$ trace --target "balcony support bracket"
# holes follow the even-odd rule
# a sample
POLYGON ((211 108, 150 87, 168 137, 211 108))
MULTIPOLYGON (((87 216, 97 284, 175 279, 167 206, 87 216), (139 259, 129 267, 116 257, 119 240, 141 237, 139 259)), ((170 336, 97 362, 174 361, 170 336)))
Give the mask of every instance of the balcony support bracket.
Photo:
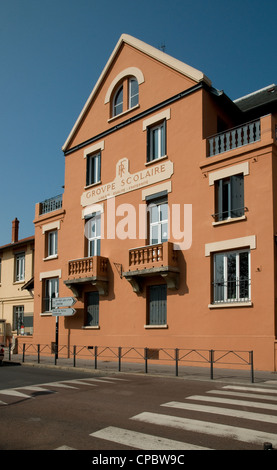
POLYGON ((123 272, 122 275, 131 285, 133 289, 137 294, 142 292, 142 283, 144 279, 149 278, 155 276, 161 276, 163 280, 165 280, 168 289, 175 290, 179 289, 179 271, 177 268, 166 266, 168 267, 160 267, 147 269, 143 269, 134 271, 123 272))

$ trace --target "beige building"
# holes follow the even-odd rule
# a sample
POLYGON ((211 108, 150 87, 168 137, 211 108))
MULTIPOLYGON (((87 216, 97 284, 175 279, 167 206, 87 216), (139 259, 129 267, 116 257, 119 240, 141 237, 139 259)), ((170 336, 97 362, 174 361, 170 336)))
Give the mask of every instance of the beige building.
POLYGON ((34 284, 33 277, 34 255, 34 236, 22 239, 18 239, 19 231, 19 222, 16 218, 12 223, 12 236, 11 243, 0 247, 0 341, 8 345, 12 338, 21 335, 31 335, 33 332, 33 296, 34 284))

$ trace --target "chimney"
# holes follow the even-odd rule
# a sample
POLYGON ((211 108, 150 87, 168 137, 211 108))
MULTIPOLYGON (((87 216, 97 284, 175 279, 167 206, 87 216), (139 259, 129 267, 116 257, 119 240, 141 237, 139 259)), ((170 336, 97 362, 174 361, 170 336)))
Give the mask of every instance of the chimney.
POLYGON ((19 225, 19 222, 17 218, 15 218, 12 222, 12 243, 14 243, 18 242, 19 225))

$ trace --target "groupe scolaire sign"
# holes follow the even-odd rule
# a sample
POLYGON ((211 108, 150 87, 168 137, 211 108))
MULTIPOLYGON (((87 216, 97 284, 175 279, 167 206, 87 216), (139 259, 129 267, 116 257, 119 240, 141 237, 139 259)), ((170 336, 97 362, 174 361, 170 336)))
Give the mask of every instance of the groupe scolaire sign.
POLYGON ((170 178, 173 173, 173 162, 169 160, 164 161, 135 173, 131 174, 129 171, 129 161, 126 157, 118 161, 116 165, 116 177, 112 182, 86 190, 81 197, 81 204, 84 208, 89 205, 97 203, 106 199, 112 197, 132 191, 170 178))

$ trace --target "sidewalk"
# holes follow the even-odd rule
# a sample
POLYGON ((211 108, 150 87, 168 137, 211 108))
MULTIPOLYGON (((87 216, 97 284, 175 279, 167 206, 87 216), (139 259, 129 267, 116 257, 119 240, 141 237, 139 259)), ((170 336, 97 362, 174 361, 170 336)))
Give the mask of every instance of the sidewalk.
POLYGON ((57 359, 56 364, 54 356, 41 356, 39 362, 37 356, 27 355, 23 363, 22 358, 22 354, 11 354, 11 360, 9 360, 8 350, 5 354, 4 366, 16 364, 24 366, 35 367, 41 367, 79 371, 93 374, 93 375, 126 374, 136 374, 148 376, 157 376, 177 378, 183 380, 197 380, 217 382, 223 382, 243 384, 246 386, 253 383, 256 385, 261 384, 272 387, 277 387, 277 372, 261 371, 254 370, 253 377, 251 373, 250 368, 246 367, 243 369, 227 369, 216 367, 213 368, 213 373, 211 374, 210 367, 190 366, 179 365, 177 373, 175 365, 160 364, 154 361, 148 361, 147 367, 143 361, 139 363, 131 362, 122 362, 119 366, 118 361, 104 360, 106 361, 97 360, 97 368, 95 368, 94 356, 89 359, 85 359, 77 357, 74 365, 73 357, 69 359, 61 357, 57 359))

